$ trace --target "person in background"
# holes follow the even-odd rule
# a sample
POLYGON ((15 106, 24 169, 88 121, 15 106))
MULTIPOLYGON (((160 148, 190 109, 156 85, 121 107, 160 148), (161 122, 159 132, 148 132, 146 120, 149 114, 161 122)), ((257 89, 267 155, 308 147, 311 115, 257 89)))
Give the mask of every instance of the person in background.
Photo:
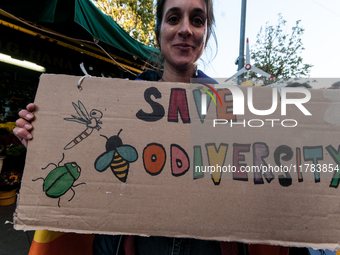
POLYGON ((312 88, 312 86, 305 82, 305 83, 293 82, 294 83, 289 83, 289 84, 285 86, 287 87, 299 87, 312 88))
POLYGON ((333 83, 331 87, 327 88, 330 89, 340 89, 340 81, 336 81, 338 82, 333 83))

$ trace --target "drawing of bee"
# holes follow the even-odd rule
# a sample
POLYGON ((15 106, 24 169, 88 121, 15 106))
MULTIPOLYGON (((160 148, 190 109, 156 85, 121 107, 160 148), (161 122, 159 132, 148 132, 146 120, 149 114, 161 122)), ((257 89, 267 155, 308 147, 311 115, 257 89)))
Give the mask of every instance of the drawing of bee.
POLYGON ((71 114, 72 118, 64 118, 64 120, 68 121, 72 121, 86 125, 87 127, 83 132, 76 137, 69 143, 64 147, 64 150, 70 149, 79 143, 86 138, 92 133, 94 129, 100 130, 102 128, 98 125, 103 123, 99 120, 101 119, 103 115, 101 111, 94 109, 91 110, 90 114, 89 114, 84 106, 81 101, 78 101, 78 105, 73 102, 72 103, 72 104, 79 116, 79 117, 72 115, 71 114))
POLYGON ((126 182, 127 177, 129 169, 129 164, 136 161, 138 158, 138 154, 135 148, 129 145, 124 145, 119 135, 122 130, 121 128, 117 135, 108 138, 103 135, 99 135, 107 138, 106 147, 106 151, 99 156, 97 158, 94 164, 96 170, 100 172, 104 171, 110 166, 113 173, 121 182, 126 182))

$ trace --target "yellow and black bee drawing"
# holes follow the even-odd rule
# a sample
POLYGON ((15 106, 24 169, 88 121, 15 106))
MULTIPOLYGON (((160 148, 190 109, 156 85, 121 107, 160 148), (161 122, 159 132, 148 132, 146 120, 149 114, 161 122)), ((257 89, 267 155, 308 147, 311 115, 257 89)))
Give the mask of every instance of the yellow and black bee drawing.
POLYGON ((121 182, 126 182, 127 177, 129 169, 129 163, 135 162, 138 158, 138 154, 135 148, 129 145, 124 145, 119 135, 121 133, 122 129, 121 129, 118 134, 109 138, 103 135, 100 135, 107 139, 106 146, 106 151, 99 156, 97 158, 94 164, 96 171, 103 172, 110 166, 113 173, 121 182))

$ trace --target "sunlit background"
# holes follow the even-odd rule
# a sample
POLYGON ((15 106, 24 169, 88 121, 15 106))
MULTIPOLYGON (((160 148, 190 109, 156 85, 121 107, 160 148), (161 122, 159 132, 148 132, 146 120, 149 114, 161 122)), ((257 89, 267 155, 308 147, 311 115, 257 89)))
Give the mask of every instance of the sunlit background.
MULTIPOLYGON (((340 55, 339 50, 340 32, 339 28, 340 24, 340 0, 288 0, 284 1, 280 0, 271 0, 251 1, 247 0, 245 36, 249 38, 251 47, 256 41, 256 36, 262 26, 269 22, 269 25, 275 26, 278 21, 278 14, 281 13, 283 17, 287 22, 287 33, 290 33, 297 20, 301 20, 300 26, 305 29, 302 39, 303 45, 305 49, 302 54, 303 59, 303 63, 315 65, 311 68, 310 77, 326 77, 330 78, 335 77, 340 77, 339 66, 340 55)), ((218 51, 216 56, 210 64, 209 61, 215 54, 215 43, 213 39, 209 43, 210 48, 203 57, 204 63, 200 60, 199 67, 212 77, 231 77, 237 70, 235 63, 239 53, 239 46, 241 14, 241 1, 229 0, 214 0, 215 15, 216 21, 216 32, 218 43, 218 51)))

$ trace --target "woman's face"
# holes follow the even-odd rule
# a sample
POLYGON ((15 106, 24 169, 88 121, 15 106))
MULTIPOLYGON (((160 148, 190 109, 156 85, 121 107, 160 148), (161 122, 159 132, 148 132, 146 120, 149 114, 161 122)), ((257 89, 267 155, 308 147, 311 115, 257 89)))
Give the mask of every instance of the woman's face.
POLYGON ((205 2, 202 0, 166 0, 163 11, 163 16, 160 33, 158 38, 160 45, 161 51, 164 57, 165 62, 165 66, 170 65, 176 69, 185 69, 192 68, 203 53, 205 46, 205 42, 207 27, 207 12, 205 2))

